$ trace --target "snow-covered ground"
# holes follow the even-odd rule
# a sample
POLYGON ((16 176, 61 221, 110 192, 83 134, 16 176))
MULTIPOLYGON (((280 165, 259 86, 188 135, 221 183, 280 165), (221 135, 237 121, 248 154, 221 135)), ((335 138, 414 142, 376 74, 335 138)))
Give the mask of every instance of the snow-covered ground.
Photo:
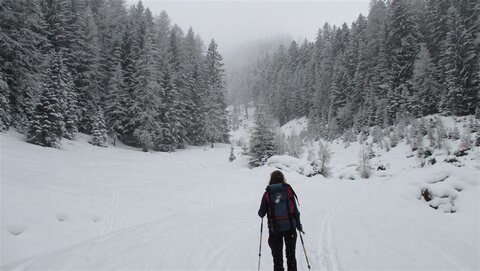
MULTIPOLYGON (((242 156, 240 146, 236 150, 237 160, 228 163, 230 145, 217 144, 215 148, 193 147, 173 153, 145 153, 133 148, 119 147, 98 148, 87 143, 88 139, 84 134, 74 141, 63 140, 61 149, 45 148, 26 143, 21 135, 11 131, 1 135, 1 270, 24 269, 43 270, 50 269, 211 270, 257 270, 260 219, 256 214, 273 165, 248 170, 248 157, 242 156)), ((373 147, 378 157, 372 158, 372 166, 385 165, 387 170, 374 172, 371 179, 360 179, 355 169, 360 145, 354 142, 347 148, 340 142, 329 145, 333 153, 331 164, 333 177, 327 179, 319 175, 309 178, 299 174, 296 169, 285 169, 285 176, 299 196, 306 246, 312 269, 317 270, 441 270, 480 270, 479 173, 479 148, 460 158, 461 168, 443 161, 447 154, 435 153, 437 164, 421 168, 417 159, 403 142, 388 152, 373 147), (423 188, 429 188, 440 207, 434 210, 420 195, 423 188), (443 212, 445 206, 453 207, 454 213, 443 212)), ((272 270, 272 262, 266 239, 266 229, 263 237, 261 269, 272 270)), ((307 270, 301 244, 297 243, 297 259, 300 270, 307 270)), ((247 123, 232 137, 238 139, 248 137, 248 127, 247 123)), ((288 163, 301 165, 305 158, 288 163)), ((289 123, 288 130, 295 130, 295 124, 289 123)), ((286 160, 280 157, 276 163, 286 160)), ((306 123, 300 121, 299 128, 306 123)))

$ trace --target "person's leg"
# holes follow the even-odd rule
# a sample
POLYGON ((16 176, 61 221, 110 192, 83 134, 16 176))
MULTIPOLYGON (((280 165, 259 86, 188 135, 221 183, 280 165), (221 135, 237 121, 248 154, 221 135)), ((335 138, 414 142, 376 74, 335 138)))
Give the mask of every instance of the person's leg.
POLYGON ((284 270, 283 265, 283 241, 282 234, 276 234, 270 233, 268 240, 268 243, 271 249, 273 258, 274 267, 274 271, 282 271, 284 270))
POLYGON ((296 271, 297 269, 296 256, 295 257, 296 244, 297 234, 295 230, 294 231, 288 232, 284 234, 286 250, 287 266, 287 270, 290 271, 296 271))

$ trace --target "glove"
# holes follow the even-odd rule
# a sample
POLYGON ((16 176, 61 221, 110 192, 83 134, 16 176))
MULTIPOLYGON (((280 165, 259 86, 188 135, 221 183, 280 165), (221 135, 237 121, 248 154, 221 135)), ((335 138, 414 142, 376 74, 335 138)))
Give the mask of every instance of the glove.
POLYGON ((298 231, 304 234, 306 233, 303 231, 303 226, 300 224, 298 225, 297 226, 298 231))

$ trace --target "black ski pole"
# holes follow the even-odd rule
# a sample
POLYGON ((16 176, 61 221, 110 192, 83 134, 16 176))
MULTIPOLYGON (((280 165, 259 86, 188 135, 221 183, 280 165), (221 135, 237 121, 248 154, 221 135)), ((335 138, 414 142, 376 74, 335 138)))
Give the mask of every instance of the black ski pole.
POLYGON ((299 233, 300 237, 304 252, 306 260, 308 267, 309 270, 311 270, 311 269, 308 258, 305 247, 302 235, 302 233, 300 230, 299 233))
POLYGON ((261 222, 260 237, 259 252, 258 268, 258 270, 260 270, 260 266, 261 252, 262 239, 263 231, 263 218, 262 216, 261 222))

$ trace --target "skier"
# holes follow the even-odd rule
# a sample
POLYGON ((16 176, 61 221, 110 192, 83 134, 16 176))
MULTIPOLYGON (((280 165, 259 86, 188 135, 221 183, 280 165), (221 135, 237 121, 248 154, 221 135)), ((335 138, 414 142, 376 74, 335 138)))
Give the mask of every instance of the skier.
POLYGON ((293 271, 297 270, 297 266, 295 254, 297 236, 296 229, 303 233, 303 229, 300 220, 300 215, 295 201, 296 195, 291 186, 286 183, 283 173, 278 170, 271 173, 270 180, 262 199, 258 215, 263 218, 267 213, 269 233, 268 243, 272 252, 274 267, 274 271, 279 271, 284 270, 283 263, 283 244, 285 241, 287 264, 287 271, 293 271))

